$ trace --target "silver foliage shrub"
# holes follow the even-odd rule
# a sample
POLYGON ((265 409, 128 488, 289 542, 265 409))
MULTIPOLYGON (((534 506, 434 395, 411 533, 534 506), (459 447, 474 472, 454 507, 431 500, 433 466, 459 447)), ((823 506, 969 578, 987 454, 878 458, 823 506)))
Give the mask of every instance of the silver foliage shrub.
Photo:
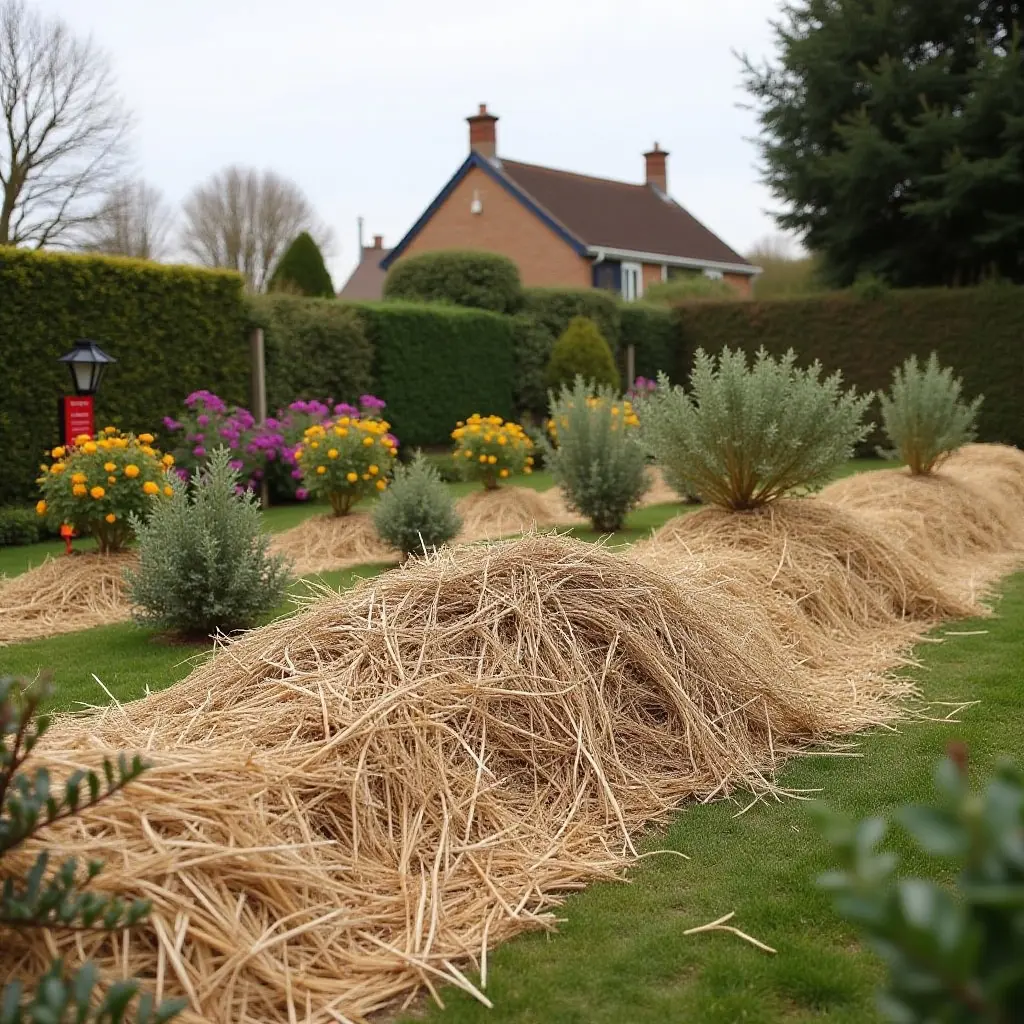
POLYGON ((626 515, 635 507, 650 485, 645 453, 637 426, 629 424, 622 401, 610 386, 595 388, 578 375, 573 385, 550 395, 551 413, 557 444, 547 437, 540 438, 545 455, 545 465, 565 494, 569 506, 589 519, 595 529, 601 532, 613 532, 621 529, 626 515))
POLYGON ((461 520, 456 512, 453 498, 437 470, 421 452, 417 452, 409 466, 396 465, 391 485, 380 497, 373 512, 373 520, 377 532, 384 542, 408 555, 419 554, 442 545, 455 537, 461 526, 461 520))
POLYGON ((269 554, 269 536, 262 531, 258 500, 250 491, 238 489, 239 473, 230 466, 230 453, 222 447, 213 452, 206 467, 194 475, 191 486, 174 480, 174 494, 168 501, 156 503, 148 520, 133 517, 132 526, 137 536, 140 561, 138 569, 125 574, 136 621, 188 636, 205 636, 217 630, 228 631, 251 626, 283 601, 289 578, 289 567, 282 557, 269 554))
POLYGON ((982 401, 980 396, 967 404, 962 398, 962 381, 954 376, 952 369, 942 367, 934 351, 922 367, 914 354, 894 370, 892 383, 888 392, 880 395, 883 426, 894 454, 907 464, 913 474, 927 474, 952 452, 976 438, 975 424, 982 401))
POLYGON ((863 419, 873 395, 858 396, 854 389, 844 390, 839 372, 825 378, 817 361, 808 368, 797 368, 792 350, 777 360, 761 349, 750 366, 743 352, 726 349, 716 358, 698 350, 687 391, 660 376, 658 389, 643 406, 644 437, 670 485, 682 494, 695 493, 705 501, 734 510, 757 508, 796 488, 811 489, 822 486, 850 457, 871 428, 863 419))

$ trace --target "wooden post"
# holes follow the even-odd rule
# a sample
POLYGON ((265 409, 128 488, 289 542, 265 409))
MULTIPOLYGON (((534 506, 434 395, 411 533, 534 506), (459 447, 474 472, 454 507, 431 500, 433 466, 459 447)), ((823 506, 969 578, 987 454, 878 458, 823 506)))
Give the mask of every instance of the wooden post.
POLYGON ((627 390, 631 389, 635 382, 635 345, 628 345, 626 352, 626 364, 627 390))
MULTIPOLYGON (((252 330, 250 337, 251 361, 251 391, 252 411, 257 424, 265 423, 267 414, 264 333, 262 328, 257 327, 252 330)), ((269 507, 269 490, 265 473, 261 480, 260 497, 263 508, 269 507)))

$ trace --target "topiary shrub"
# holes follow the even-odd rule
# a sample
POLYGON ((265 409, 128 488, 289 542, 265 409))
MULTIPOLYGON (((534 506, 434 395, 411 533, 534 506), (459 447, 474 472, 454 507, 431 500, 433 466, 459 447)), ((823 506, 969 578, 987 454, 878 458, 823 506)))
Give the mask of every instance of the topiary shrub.
POLYGON ((267 290, 309 297, 335 298, 334 286, 319 247, 308 232, 302 232, 292 242, 279 261, 269 281, 267 290))
MULTIPOLYGON (((46 532, 38 511, 16 507, 0 508, 0 547, 26 545, 35 543, 43 539, 46 532)), ((45 514, 45 503, 42 510, 45 514)))
POLYGON ((486 490, 496 490, 501 483, 515 475, 532 473, 534 461, 532 454, 533 442, 520 425, 495 415, 484 417, 474 413, 465 423, 459 422, 451 435, 455 443, 452 455, 455 465, 460 466, 463 479, 481 482, 486 490))
POLYGON ((822 380, 820 365, 816 362, 806 369, 796 368, 793 351, 776 360, 761 349, 750 367, 743 352, 725 349, 717 359, 698 350, 690 380, 690 393, 670 385, 666 376, 659 375, 659 386, 644 403, 644 431, 646 442, 663 469, 667 482, 683 496, 692 491, 704 500, 734 510, 752 509, 781 497, 794 488, 819 488, 850 457, 871 426, 862 421, 873 396, 857 396, 854 389, 843 391, 839 372, 822 380))
POLYGON ((979 395, 969 405, 961 399, 962 381, 954 376, 951 369, 941 367, 934 351, 922 367, 914 354, 893 371, 893 381, 888 393, 881 393, 880 398, 883 426, 892 450, 909 468, 913 475, 929 474, 944 458, 976 437, 975 426, 982 399, 979 395))
POLYGON ((564 332, 554 344, 546 371, 546 380, 549 388, 554 391, 572 386, 577 375, 597 386, 604 385, 618 390, 620 380, 611 349, 593 321, 585 317, 574 317, 564 332))
POLYGON ((147 521, 133 515, 130 522, 138 537, 139 569, 125 573, 135 621, 188 637, 207 636, 216 631, 229 631, 249 627, 283 601, 288 583, 288 567, 281 557, 268 554, 269 536, 262 531, 258 498, 239 486, 239 473, 230 465, 230 454, 223 446, 212 453, 206 467, 192 476, 191 487, 176 478, 170 500, 155 508, 147 521))
POLYGON ((639 437, 639 422, 629 402, 619 399, 612 388, 601 385, 593 396, 591 384, 578 376, 572 387, 551 395, 552 418, 548 425, 551 438, 542 438, 546 466, 565 494, 569 505, 590 519, 595 529, 601 532, 614 532, 621 529, 628 512, 634 508, 650 485, 646 467, 646 454, 639 437))
POLYGON ((408 556, 422 553, 445 544, 456 536, 461 526, 461 519, 457 514, 451 493, 442 481, 438 472, 421 453, 417 452, 409 466, 396 465, 391 486, 381 496, 373 512, 374 527, 383 541, 408 556))
POLYGON ((400 259, 390 269, 384 283, 384 298, 426 302, 444 302, 502 313, 514 313, 522 302, 522 291, 518 268, 512 260, 499 254, 480 251, 442 250, 400 259))
POLYGON ((821 877, 820 884, 834 894, 837 911, 861 930, 888 970, 877 1002, 885 1017, 900 1024, 931 1024, 935 1022, 1007 1022, 1020 1020, 1024 992, 1024 772, 1010 762, 1003 762, 980 794, 970 791, 964 748, 952 744, 951 756, 939 764, 934 777, 939 798, 936 805, 902 807, 895 817, 920 854, 933 859, 935 872, 947 875, 952 857, 960 867, 953 886, 903 873, 896 852, 878 849, 889 827, 884 818, 872 817, 857 823, 821 810, 826 837, 841 858, 840 869, 821 877))
MULTIPOLYGON (((82 871, 73 857, 52 870, 47 849, 37 854, 29 870, 12 868, 11 854, 41 834, 51 822, 76 815, 112 797, 149 767, 136 755, 130 760, 121 754, 117 764, 104 759, 104 782, 96 772, 75 771, 58 787, 52 783, 48 769, 21 770, 49 727, 51 718, 38 710, 52 695, 52 682, 45 675, 33 684, 11 678, 0 678, 0 930, 37 929, 120 932, 143 924, 150 908, 150 901, 126 901, 82 890, 102 871, 102 863, 90 862, 82 871)), ((0 993, 0 1020, 5 1024, 38 1024, 71 1020, 83 1024, 119 1024, 130 1019, 140 1024, 160 1024, 173 1018, 188 1002, 183 999, 156 1004, 148 992, 139 999, 134 1016, 128 1016, 139 987, 136 981, 120 981, 101 994, 96 991, 98 972, 90 962, 71 975, 58 959, 31 990, 20 980, 9 981, 0 993)))

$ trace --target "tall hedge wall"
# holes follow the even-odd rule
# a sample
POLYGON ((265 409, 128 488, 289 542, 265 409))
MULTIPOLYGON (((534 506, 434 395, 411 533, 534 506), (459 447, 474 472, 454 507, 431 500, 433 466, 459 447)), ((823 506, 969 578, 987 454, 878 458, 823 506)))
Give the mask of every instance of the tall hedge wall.
POLYGON ((523 302, 521 312, 530 316, 549 331, 553 338, 560 337, 575 316, 585 316, 595 321, 614 354, 619 350, 620 341, 622 304, 613 293, 596 289, 566 289, 528 288, 523 290, 523 302))
POLYGON ((859 299, 847 293, 783 300, 682 305, 675 310, 680 335, 675 372, 682 379, 688 372, 691 357, 699 346, 714 353, 727 345, 753 352, 762 346, 776 355, 792 347, 804 363, 818 358, 828 372, 841 368, 845 379, 864 391, 886 388, 893 368, 913 353, 926 357, 934 349, 942 363, 953 367, 963 379, 966 396, 985 395, 979 422, 979 440, 1006 442, 1024 446, 1024 287, 991 286, 969 289, 897 290, 875 299, 859 299))
POLYGON ((679 344, 679 327, 673 311, 667 307, 639 302, 621 305, 621 345, 619 356, 624 381, 628 387, 633 381, 625 381, 626 350, 630 345, 635 348, 635 375, 655 378, 659 371, 664 371, 675 381, 677 373, 677 352, 679 344))
POLYGON ((43 253, 3 247, 0 251, 0 456, 0 505, 33 501, 41 452, 59 441, 57 399, 71 390, 68 369, 57 361, 81 337, 92 338, 118 362, 109 368, 96 402, 97 427, 110 423, 126 429, 162 431, 161 418, 179 409, 184 396, 196 388, 211 388, 232 401, 247 401, 250 386, 241 277, 236 274, 118 259, 43 253))
POLYGON ((353 304, 374 351, 373 375, 376 392, 388 402, 387 415, 403 445, 427 446, 448 444, 456 421, 476 412, 511 417, 513 410, 513 319, 498 314, 464 308, 394 302, 353 304))

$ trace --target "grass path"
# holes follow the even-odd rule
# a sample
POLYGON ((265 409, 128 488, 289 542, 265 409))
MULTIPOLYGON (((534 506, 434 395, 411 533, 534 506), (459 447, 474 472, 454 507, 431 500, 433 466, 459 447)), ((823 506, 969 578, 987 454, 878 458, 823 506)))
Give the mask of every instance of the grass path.
MULTIPOLYGON (((558 934, 525 936, 496 950, 490 959, 487 993, 496 1006, 489 1011, 455 989, 444 989, 445 1011, 429 1008, 401 1020, 433 1024, 668 1024, 675 1021, 717 1024, 822 1021, 855 1024, 878 1021, 872 995, 881 975, 875 958, 860 948, 852 931, 840 921, 813 879, 834 863, 801 802, 796 800, 756 807, 737 819, 738 804, 725 802, 687 808, 668 831, 647 843, 647 849, 672 849, 689 855, 690 861, 671 856, 648 858, 632 872, 630 884, 596 884, 567 902, 558 934), (778 950, 772 957, 723 932, 685 937, 684 930, 710 921, 735 910, 735 925, 778 950)), ((859 818, 931 796, 931 768, 952 737, 967 741, 973 774, 988 772, 1001 754, 1024 752, 1024 573, 1007 582, 997 618, 941 626, 919 651, 922 666, 913 672, 928 700, 980 702, 960 714, 960 723, 909 723, 896 735, 879 731, 863 740, 857 757, 810 757, 790 763, 780 781, 791 789, 819 790, 826 801, 859 818), (984 630, 974 637, 948 634, 984 630)), ((926 868, 897 837, 896 844, 916 871, 926 868)))

